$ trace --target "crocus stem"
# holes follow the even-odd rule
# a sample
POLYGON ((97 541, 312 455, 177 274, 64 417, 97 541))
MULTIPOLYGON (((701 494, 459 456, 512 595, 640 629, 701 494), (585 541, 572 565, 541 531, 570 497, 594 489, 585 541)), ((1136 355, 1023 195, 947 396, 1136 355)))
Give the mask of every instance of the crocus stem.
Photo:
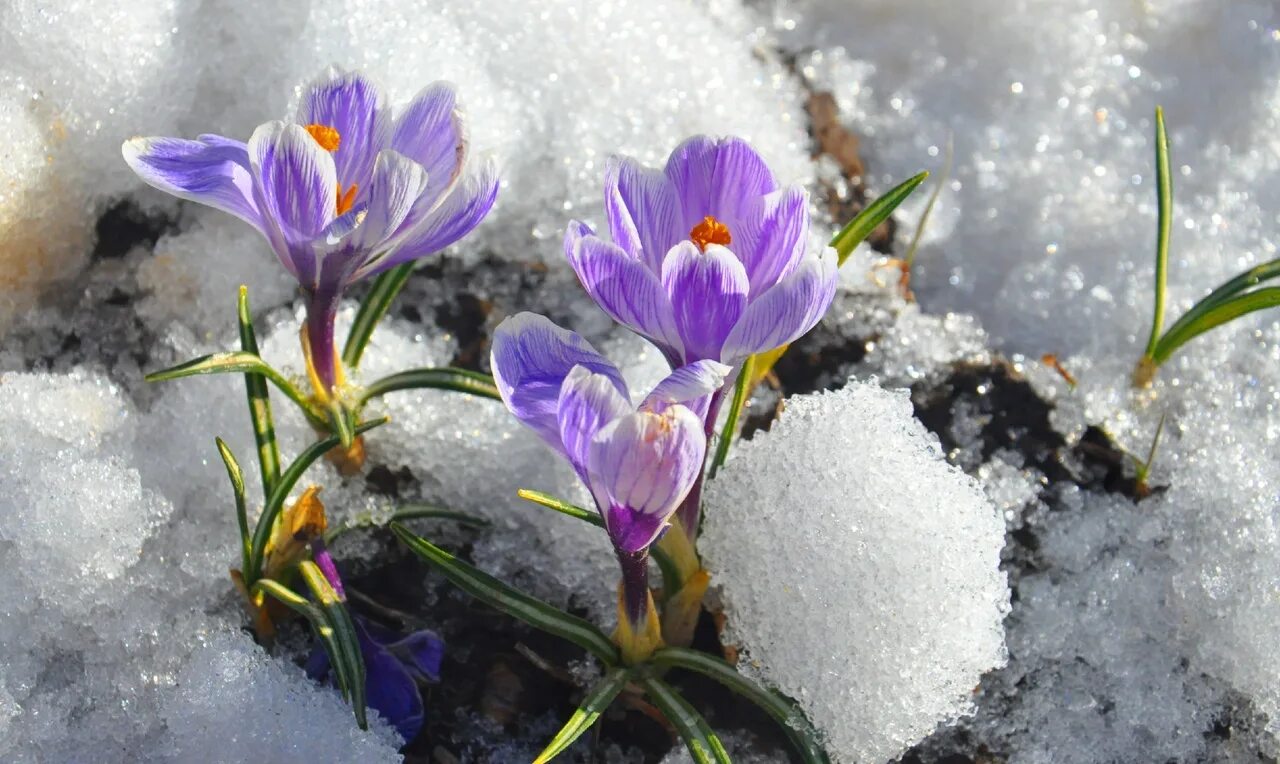
POLYGON ((648 549, 635 553, 629 553, 618 551, 617 555, 622 571, 622 584, 624 611, 626 618, 634 626, 639 625, 647 614, 646 600, 649 595, 648 580, 648 549))
POLYGON ((644 661, 657 649, 662 646, 661 626, 654 602, 648 586, 648 549, 630 553, 619 550, 617 554, 622 572, 619 594, 618 628, 614 635, 615 641, 619 646, 624 662, 633 665, 644 661))
POLYGON ((337 388, 340 376, 339 363, 335 341, 335 326, 339 295, 338 288, 324 285, 308 295, 306 323, 307 350, 309 367, 308 371, 316 388, 315 394, 326 402, 337 388))
MULTIPOLYGON (((700 509, 702 488, 706 473, 705 466, 706 458, 704 454, 704 466, 689 492, 675 513, 675 520, 681 524, 690 540, 696 540, 700 517, 700 509)), ((704 426, 705 433, 709 443, 713 434, 719 410, 725 398, 726 390, 732 389, 737 377, 726 380, 725 385, 711 395, 704 426)))

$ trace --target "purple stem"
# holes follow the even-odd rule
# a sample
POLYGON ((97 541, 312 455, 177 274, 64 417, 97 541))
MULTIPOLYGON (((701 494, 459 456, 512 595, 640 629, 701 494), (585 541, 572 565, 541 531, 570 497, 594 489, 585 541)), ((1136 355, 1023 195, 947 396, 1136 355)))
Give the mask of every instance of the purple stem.
POLYGON ((319 288, 309 293, 308 298, 306 324, 312 362, 318 378, 325 387, 325 394, 335 390, 337 379, 337 360, 335 341, 335 330, 336 314, 340 297, 340 290, 337 285, 321 284, 319 288))
POLYGON ((648 548, 630 554, 620 550, 616 552, 622 571, 622 580, 624 607, 625 614, 633 629, 637 633, 641 631, 641 625, 648 614, 648 548))
POLYGON ((311 543, 314 561, 342 601, 346 600, 344 587, 337 570, 336 565, 322 538, 316 538, 311 543))
MULTIPOLYGON (((705 466, 710 447, 704 455, 703 467, 688 494, 676 511, 675 516, 682 525, 688 538, 692 541, 696 539, 700 518, 701 494, 706 472, 705 466)), ((711 440, 719 410, 725 397, 726 390, 734 386, 730 380, 725 385, 711 395, 704 426, 704 431, 709 445, 711 440)))

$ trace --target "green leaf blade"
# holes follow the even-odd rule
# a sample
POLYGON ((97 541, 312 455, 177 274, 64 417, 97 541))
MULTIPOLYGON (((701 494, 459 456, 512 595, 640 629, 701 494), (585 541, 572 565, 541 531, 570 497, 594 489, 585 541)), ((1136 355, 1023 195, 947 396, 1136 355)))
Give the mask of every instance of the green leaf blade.
POLYGON ((830 764, 830 760, 820 742, 819 736, 800 709, 793 701, 750 680, 725 661, 708 654, 687 648, 667 647, 656 652, 651 660, 652 665, 664 668, 680 668, 702 674, 758 706, 781 726, 805 764, 830 764))
POLYGON ((342 355, 342 363, 349 368, 357 368, 363 353, 377 325, 386 314, 395 298, 403 288, 415 267, 416 263, 409 262, 387 270, 378 276, 360 305, 345 343, 342 355))
POLYGON ((573 715, 535 760, 533 764, 545 764, 571 746, 581 735, 592 727, 601 715, 631 680, 635 672, 634 668, 621 666, 610 669, 585 697, 573 715))
POLYGON ((1265 287, 1206 306, 1199 304, 1190 311, 1160 339, 1150 357, 1157 364, 1163 363, 1179 348, 1200 335, 1246 314, 1273 307, 1280 306, 1280 287, 1265 287))
POLYGON ((251 539, 247 515, 247 509, 245 497, 245 487, 242 470, 230 448, 221 438, 215 438, 216 444, 232 485, 234 494, 238 527, 241 539, 242 565, 244 569, 248 569, 251 551, 251 539))
POLYGON ((748 357, 743 364, 736 383, 727 416, 709 468, 709 476, 712 480, 726 460, 733 439, 738 429, 738 422, 750 392, 752 378, 755 372, 756 355, 748 357))
POLYGON ((531 502, 594 525, 602 529, 606 527, 604 521, 598 513, 576 506, 549 494, 528 489, 520 489, 516 492, 519 497, 531 502))
POLYGON ((486 574, 415 534, 398 523, 391 523, 390 528, 413 552, 441 573, 462 590, 492 607, 519 619, 533 627, 570 641, 594 655, 608 665, 615 665, 618 661, 618 651, 612 641, 593 625, 582 619, 564 612, 519 591, 486 574))
POLYGON ((253 373, 260 374, 288 396, 302 411, 312 423, 324 428, 328 426, 328 422, 293 384, 256 354, 243 351, 232 351, 206 355, 163 370, 146 375, 145 380, 149 382, 165 381, 194 376, 227 373, 253 373))
MULTIPOLYGON (((264 500, 269 497, 279 476, 280 460, 278 447, 275 435, 266 377, 262 373, 246 372, 244 376, 249 409, 258 452, 264 500)), ((249 305, 247 287, 242 285, 239 290, 237 312, 240 342, 242 351, 258 357, 259 351, 249 305)))
POLYGON ((892 189, 867 206, 839 232, 831 239, 830 246, 836 249, 838 257, 838 264, 843 265, 854 249, 872 233, 930 174, 926 171, 922 171, 892 189))
POLYGON ((1155 150, 1158 217, 1153 315, 1151 331, 1146 350, 1146 357, 1153 357, 1163 326, 1166 307, 1167 289, 1167 268, 1172 216, 1172 179, 1170 168, 1168 137, 1162 108, 1157 106, 1155 114, 1155 150))
POLYGON ((405 371, 378 380, 366 387, 361 395, 359 406, 363 406, 369 401, 395 391, 411 389, 435 389, 466 393, 475 396, 497 400, 501 400, 501 396, 491 376, 468 370, 449 367, 440 368, 422 368, 405 371))
POLYGON ((654 677, 649 677, 642 680, 641 684, 650 699, 663 715, 677 730, 696 764, 732 764, 723 745, 702 716, 669 685, 654 677))

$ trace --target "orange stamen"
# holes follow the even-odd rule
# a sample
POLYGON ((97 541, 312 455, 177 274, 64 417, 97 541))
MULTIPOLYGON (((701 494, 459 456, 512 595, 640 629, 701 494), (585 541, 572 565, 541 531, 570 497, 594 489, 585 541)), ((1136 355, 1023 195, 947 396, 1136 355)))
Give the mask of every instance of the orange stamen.
POLYGON ((714 217, 708 215, 690 231, 690 239, 697 245, 700 250, 705 251, 708 244, 715 244, 727 247, 731 242, 731 236, 728 228, 714 217))
POLYGON ((350 210, 355 200, 358 189, 358 184, 353 183, 347 189, 344 194, 341 184, 338 184, 336 191, 336 209, 337 215, 341 215, 350 210))
POLYGON ((310 134, 323 149, 330 152, 334 152, 339 148, 340 142, 340 136, 337 130, 329 126, 318 124, 310 124, 305 126, 305 130, 310 134))

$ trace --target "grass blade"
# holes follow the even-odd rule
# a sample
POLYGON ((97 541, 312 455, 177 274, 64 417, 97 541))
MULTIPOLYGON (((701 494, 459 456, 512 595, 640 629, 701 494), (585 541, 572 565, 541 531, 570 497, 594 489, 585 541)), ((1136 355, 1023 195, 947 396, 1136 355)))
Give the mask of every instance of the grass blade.
POLYGON ((376 326, 385 315, 393 301, 405 284, 414 269, 415 263, 409 262, 387 270, 378 276, 358 309, 342 353, 342 363, 349 368, 357 368, 363 352, 376 326))
POLYGON ((761 708, 780 724, 805 764, 829 764, 830 760, 819 741, 818 735, 797 705, 792 701, 751 681, 726 662, 706 653, 685 648, 669 647, 658 650, 650 661, 653 665, 664 668, 679 668, 699 673, 715 681, 761 708))
MULTIPOLYGON (((289 493, 305 471, 318 459, 330 450, 340 444, 338 436, 330 436, 311 445, 298 456, 282 474, 257 521, 252 540, 249 564, 244 573, 247 582, 252 585, 260 576, 266 547, 275 521, 289 493)), ((387 422, 387 418, 382 418, 365 422, 355 428, 355 434, 359 435, 387 422)))
POLYGON ((928 171, 923 171, 893 188, 867 206, 834 237, 829 244, 837 250, 839 264, 843 264, 856 247, 880 225, 929 175, 928 171))
POLYGON ((743 364, 736 382, 727 417, 709 467, 709 477, 713 479, 726 459, 733 439, 737 431, 737 424, 746 401, 750 393, 752 380, 755 372, 756 356, 749 356, 743 364))
POLYGON ((250 560, 251 540, 247 516, 247 510, 245 498, 245 488, 242 470, 229 447, 221 438, 216 438, 216 444, 225 466, 235 494, 236 514, 241 539, 242 565, 244 570, 248 570, 250 560))
POLYGON ((243 351, 234 351, 206 355, 148 375, 144 379, 149 382, 165 381, 192 376, 225 373, 258 373, 283 392, 299 407, 312 423, 327 430, 328 422, 289 380, 265 362, 256 354, 243 351))
POLYGON ((536 759, 533 764, 545 764, 568 748, 585 732, 593 726, 603 712, 623 690, 634 674, 634 669, 627 667, 615 667, 607 672, 585 697, 573 715, 536 759))
POLYGON ((391 392, 408 389, 438 389, 455 391, 497 400, 502 399, 490 375, 477 372, 449 367, 443 368, 420 368, 394 374, 376 381, 364 389, 358 405, 362 406, 371 400, 391 392))
POLYGON ((1149 358, 1154 357, 1163 327, 1167 287, 1167 267, 1172 215, 1172 180, 1170 170, 1168 139, 1162 108, 1157 106, 1155 114, 1155 142, 1158 218, 1155 276, 1155 288, 1152 327, 1145 354, 1149 358))
POLYGON ((1267 287, 1244 293, 1209 306, 1197 305, 1161 338, 1149 356, 1155 364, 1162 364, 1180 347, 1196 337, 1216 327, 1249 313, 1280 305, 1280 287, 1267 287))
POLYGON ((610 666, 618 662, 618 649, 605 634, 585 620, 556 609, 505 584, 464 562, 428 541, 417 536, 398 523, 391 523, 390 528, 412 551, 439 571, 454 584, 475 598, 534 627, 577 644, 610 666))
POLYGON ((903 258, 903 267, 908 275, 913 265, 924 232, 926 228, 933 209, 951 173, 954 159, 954 145, 953 136, 949 132, 944 157, 944 163, 934 187, 920 217, 911 241, 903 258))
MULTIPOLYGON (((269 497, 279 476, 280 460, 275 434, 266 378, 260 373, 246 372, 244 376, 249 409, 258 451, 264 500, 269 497)), ((259 350, 248 301, 248 288, 242 285, 239 290, 237 313, 241 346, 242 351, 258 356, 259 350)))
POLYGON ((641 684, 654 704, 677 730, 696 764, 732 764, 723 745, 700 714, 671 687, 657 678, 649 677, 642 680, 641 684))

